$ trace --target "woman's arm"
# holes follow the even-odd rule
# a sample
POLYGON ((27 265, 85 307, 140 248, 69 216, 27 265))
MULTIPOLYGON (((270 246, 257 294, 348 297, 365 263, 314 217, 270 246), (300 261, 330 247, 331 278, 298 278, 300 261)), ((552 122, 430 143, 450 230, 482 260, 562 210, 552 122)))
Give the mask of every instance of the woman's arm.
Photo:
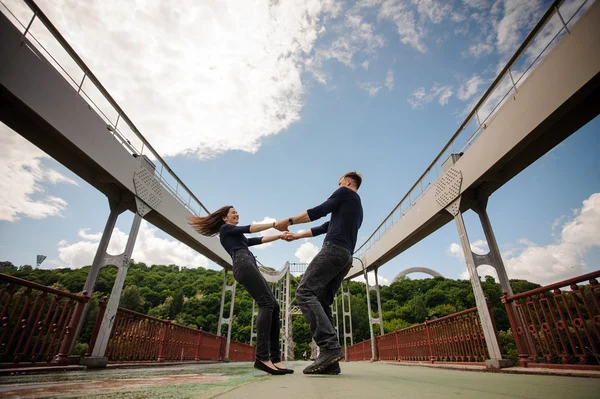
POLYGON ((266 230, 270 228, 274 228, 276 223, 274 222, 270 223, 258 224, 251 224, 250 227, 250 233, 253 233, 262 231, 266 230))
POLYGON ((251 246, 263 244, 281 239, 282 239, 285 234, 284 232, 283 234, 279 234, 267 236, 259 237, 253 237, 248 239, 248 246, 251 246))

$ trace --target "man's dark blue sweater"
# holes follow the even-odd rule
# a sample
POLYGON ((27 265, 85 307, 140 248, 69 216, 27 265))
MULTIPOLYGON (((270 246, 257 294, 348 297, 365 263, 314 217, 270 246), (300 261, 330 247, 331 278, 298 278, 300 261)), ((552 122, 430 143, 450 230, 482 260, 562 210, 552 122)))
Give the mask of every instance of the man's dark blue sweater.
POLYGON ((325 242, 331 242, 347 249, 353 254, 356 244, 358 231, 363 221, 363 211, 360 196, 354 191, 346 187, 340 187, 322 204, 307 211, 310 220, 313 221, 323 217, 331 212, 331 220, 322 225, 311 229, 313 237, 326 233, 325 242))

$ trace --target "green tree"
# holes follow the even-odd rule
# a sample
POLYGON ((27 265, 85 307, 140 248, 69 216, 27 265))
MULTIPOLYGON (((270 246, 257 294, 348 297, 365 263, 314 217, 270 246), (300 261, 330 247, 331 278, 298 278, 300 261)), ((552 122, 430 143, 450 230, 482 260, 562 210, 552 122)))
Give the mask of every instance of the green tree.
POLYGON ((139 287, 131 285, 124 287, 121 296, 119 306, 123 308, 131 310, 137 312, 144 312, 144 300, 141 295, 139 287))

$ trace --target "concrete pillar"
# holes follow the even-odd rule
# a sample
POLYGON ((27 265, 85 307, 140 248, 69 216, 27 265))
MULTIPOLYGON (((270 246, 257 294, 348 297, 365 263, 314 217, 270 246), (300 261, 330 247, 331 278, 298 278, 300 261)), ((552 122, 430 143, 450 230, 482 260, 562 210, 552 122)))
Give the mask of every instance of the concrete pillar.
POLYGON ((366 287, 366 297, 368 314, 369 326, 370 339, 371 347, 371 361, 375 361, 375 341, 373 329, 373 321, 371 305, 370 296, 371 287, 370 287, 368 279, 368 274, 361 259, 355 256, 354 259, 358 260, 361 264, 366 287))
POLYGON ((345 361, 348 361, 347 346, 347 340, 350 339, 350 345, 353 345, 352 328, 351 304, 350 289, 350 283, 348 280, 348 291, 345 293, 343 281, 341 286, 342 294, 342 306, 343 324, 343 328, 344 332, 343 335, 345 355, 345 361), (348 317, 348 329, 347 326, 346 317, 348 317), (346 311, 346 299, 347 301, 347 305, 348 311, 346 311))
POLYGON ((250 345, 253 345, 253 341, 257 336, 255 325, 256 320, 258 313, 256 309, 256 303, 253 299, 252 311, 251 324, 251 328, 250 345))
POLYGON ((227 272, 228 271, 224 270, 224 281, 220 311, 217 333, 218 337, 222 335, 222 328, 223 324, 227 324, 228 326, 226 345, 225 356, 224 360, 229 360, 229 355, 231 339, 231 334, 234 309, 236 283, 235 278, 232 285, 227 285, 227 272), (225 297, 227 291, 231 291, 231 299, 229 315, 226 319, 223 315, 225 303, 225 297))
POLYGON ((499 368, 512 366, 510 360, 503 359, 499 344, 497 338, 495 327, 488 309, 478 273, 474 255, 471 250, 470 243, 462 215, 462 212, 458 211, 454 216, 458 231, 472 285, 479 317, 484 334, 490 359, 486 361, 486 365, 491 368, 499 368))
POLYGON ((106 258, 105 262, 110 262, 114 264, 118 267, 118 272, 101 324, 95 344, 90 357, 82 359, 81 363, 91 367, 104 367, 108 360, 105 356, 105 353, 115 320, 118 309, 120 298, 132 253, 142 219, 140 215, 136 213, 132 224, 125 250, 122 254, 112 257, 112 259, 106 258))
MULTIPOLYGON (((111 257, 107 252, 107 248, 118 217, 125 209, 125 204, 112 201, 109 200, 110 213, 108 218, 91 267, 85 282, 83 290, 89 298, 93 295, 96 282, 101 268, 105 266, 107 258, 111 257)), ((69 353, 71 353, 78 340, 89 306, 89 301, 84 306, 82 315, 75 329, 74 336, 69 353)))

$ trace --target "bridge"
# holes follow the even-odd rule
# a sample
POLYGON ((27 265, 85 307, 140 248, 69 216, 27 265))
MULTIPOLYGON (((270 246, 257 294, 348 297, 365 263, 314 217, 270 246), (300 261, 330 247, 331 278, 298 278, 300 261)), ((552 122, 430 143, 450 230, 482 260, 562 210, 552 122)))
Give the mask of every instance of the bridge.
MULTIPOLYGON (((355 254, 355 260, 347 280, 364 275, 368 299, 371 291, 376 293, 378 317, 371 313, 371 300, 367 299, 371 336, 369 343, 352 343, 350 293, 342 288, 344 330, 342 336, 350 360, 464 361, 468 358, 496 369, 509 366, 498 343, 493 318, 487 307, 476 268, 484 264, 492 266, 497 270, 511 324, 519 334, 516 338, 523 366, 532 361, 540 343, 533 331, 529 335, 523 325, 537 325, 525 303, 541 293, 589 282, 592 296, 596 293, 598 272, 527 295, 513 295, 486 210, 488 198, 503 185, 600 113, 600 4, 594 3, 575 25, 558 11, 562 1, 555 1, 531 32, 455 133, 408 192, 355 254), (367 272, 377 269, 452 220, 456 222, 474 291, 477 307, 448 319, 416 326, 410 330, 384 334, 378 281, 370 285, 367 272), (472 254, 462 214, 472 209, 479 215, 490 250, 486 255, 472 254), (530 50, 539 33, 553 17, 561 20, 563 26, 541 53, 532 55, 530 50), (473 350, 467 354, 445 357, 440 343, 466 336, 473 350), (449 321, 472 332, 449 332, 443 323, 449 321), (425 333, 427 338, 402 344, 402 340, 425 333), (376 338, 372 325, 379 325, 380 333, 376 338), (426 344, 414 350, 416 341, 426 344)), ((70 321, 65 319, 58 360, 65 363, 76 340, 100 268, 112 263, 120 269, 113 291, 97 324, 91 354, 81 363, 91 367, 106 366, 108 351, 115 347, 113 329, 128 324, 124 320, 141 320, 143 315, 124 314, 117 306, 139 227, 142 218, 206 256, 227 270, 231 270, 231 261, 216 238, 201 237, 186 224, 186 216, 207 214, 208 210, 176 175, 35 3, 30 0, 23 0, 31 10, 30 20, 19 20, 7 7, 0 19, 0 120, 106 195, 110 206, 105 229, 82 296, 69 297, 73 302, 70 321), (136 213, 125 252, 117 256, 106 253, 106 249, 118 216, 126 210, 136 213), (55 42, 69 55, 68 63, 57 59, 29 32, 33 22, 44 24, 55 42)), ((229 359, 233 343, 230 338, 236 284, 229 286, 225 272, 218 331, 219 338, 223 325, 229 325, 226 341, 210 338, 216 352, 210 359, 229 359), (227 291, 232 296, 229 317, 223 317, 227 291)), ((292 312, 288 277, 293 271, 288 264, 275 273, 263 269, 263 275, 274 285, 284 309, 284 337, 290 337, 289 322, 292 312)), ((210 340, 206 334, 179 329, 177 335, 187 337, 180 346, 182 358, 199 360, 203 341, 210 340)), ((590 345, 594 356, 599 355, 594 339, 599 333, 595 324, 584 345, 590 345)), ((166 337, 173 329, 172 324, 154 320, 166 337)), ((583 331, 582 320, 567 320, 574 328, 583 331)), ((600 310, 586 304, 589 320, 600 310)), ((160 354, 167 355, 168 340, 162 339, 160 354)), ((576 302, 586 299, 574 293, 570 297, 576 302)), ((571 343, 570 351, 580 350, 575 344, 571 343)), ((11 279, 12 284, 25 284, 11 279)))

